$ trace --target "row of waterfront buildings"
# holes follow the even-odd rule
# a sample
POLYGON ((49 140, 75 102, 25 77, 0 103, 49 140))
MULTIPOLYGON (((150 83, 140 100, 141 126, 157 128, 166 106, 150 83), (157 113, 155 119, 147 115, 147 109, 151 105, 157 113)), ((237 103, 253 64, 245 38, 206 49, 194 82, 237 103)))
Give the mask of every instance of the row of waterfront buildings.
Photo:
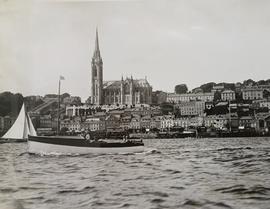
POLYGON ((67 131, 79 132, 83 130, 112 132, 117 131, 123 131, 128 130, 134 132, 150 131, 154 132, 161 131, 168 131, 173 128, 181 128, 186 131, 190 128, 204 127, 209 128, 214 128, 218 130, 228 130, 232 128, 235 130, 242 129, 253 129, 259 131, 268 132, 270 125, 270 114, 266 112, 264 113, 257 113, 254 115, 242 116, 238 117, 236 113, 229 113, 221 115, 202 115, 177 117, 173 114, 163 115, 160 109, 151 110, 153 109, 150 107, 146 108, 134 108, 134 110, 127 109, 123 110, 112 110, 108 112, 99 112, 93 115, 89 116, 84 115, 80 116, 67 117, 61 121, 61 128, 66 128, 67 131))
MULTIPOLYGON (((160 106, 142 106, 140 107, 136 107, 121 109, 98 109, 91 107, 89 111, 82 111, 82 109, 77 109, 73 108, 71 112, 69 107, 66 108, 66 112, 61 115, 60 128, 63 130, 76 133, 85 130, 95 131, 116 132, 128 130, 134 132, 148 132, 169 131, 174 128, 181 128, 186 131, 190 128, 195 128, 203 126, 207 128, 214 128, 218 130, 228 130, 232 128, 236 130, 243 129, 253 129, 259 132, 268 132, 270 127, 270 112, 265 112, 242 116, 238 116, 236 112, 216 115, 199 114, 181 115, 176 115, 172 113, 164 114, 160 106)), ((55 131, 57 126, 57 122, 56 118, 49 114, 32 116, 33 122, 39 133, 41 134, 55 131)), ((16 119, 7 116, 5 117, 0 117, 0 131, 4 131, 8 129, 16 119)), ((235 104, 230 104, 231 110, 235 109, 235 104)), ((246 104, 243 108, 249 108, 246 104)))

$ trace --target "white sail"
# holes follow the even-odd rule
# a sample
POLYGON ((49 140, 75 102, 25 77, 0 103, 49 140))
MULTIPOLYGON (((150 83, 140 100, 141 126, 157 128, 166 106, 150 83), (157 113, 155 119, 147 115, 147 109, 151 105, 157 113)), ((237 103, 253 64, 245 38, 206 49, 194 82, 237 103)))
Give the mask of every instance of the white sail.
POLYGON ((37 136, 37 134, 33 125, 31 119, 27 113, 26 114, 26 115, 28 119, 29 123, 28 124, 29 131, 29 135, 33 136, 37 136))
POLYGON ((23 135, 22 139, 27 139, 29 134, 30 134, 28 122, 28 119, 25 114, 25 118, 24 127, 23 135))
POLYGON ((23 104, 19 114, 16 120, 12 126, 2 138, 17 139, 23 139, 24 134, 25 130, 25 111, 24 104, 23 104))
POLYGON ((16 120, 12 126, 2 138, 11 139, 27 139, 29 134, 30 135, 36 136, 36 132, 34 128, 31 120, 27 113, 26 115, 24 104, 23 104, 21 108, 20 112, 16 120))

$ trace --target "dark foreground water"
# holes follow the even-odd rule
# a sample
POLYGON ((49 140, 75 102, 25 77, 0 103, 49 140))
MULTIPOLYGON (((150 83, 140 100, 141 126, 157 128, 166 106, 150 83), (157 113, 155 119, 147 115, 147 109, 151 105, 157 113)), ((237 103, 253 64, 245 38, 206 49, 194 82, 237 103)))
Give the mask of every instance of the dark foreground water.
POLYGON ((270 208, 270 138, 230 138, 225 139, 181 139, 145 140, 147 150, 145 153, 130 155, 95 155, 73 156, 46 156, 30 155, 26 153, 27 144, 0 144, 0 209, 6 209, 13 208, 52 209, 127 208, 145 209, 152 208, 228 208, 245 209, 270 208))

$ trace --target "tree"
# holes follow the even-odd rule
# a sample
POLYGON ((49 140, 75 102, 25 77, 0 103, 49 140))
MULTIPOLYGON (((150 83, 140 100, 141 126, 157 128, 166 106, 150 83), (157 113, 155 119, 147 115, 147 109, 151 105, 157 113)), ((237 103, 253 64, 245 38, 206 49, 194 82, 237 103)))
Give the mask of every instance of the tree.
POLYGON ((203 93, 203 90, 199 87, 192 89, 192 93, 203 93))
POLYGON ((256 83, 259 85, 267 85, 267 82, 264 80, 260 80, 256 83))
POLYGON ((23 103, 23 97, 20 93, 14 94, 10 92, 4 92, 0 94, 0 116, 4 116, 8 115, 13 116, 17 116, 20 110, 23 103))
POLYGON ((174 113, 175 117, 177 118, 181 117, 181 112, 179 108, 175 108, 174 113))
POLYGON ((205 109, 205 113, 208 115, 223 115, 228 113, 229 112, 228 109, 228 104, 224 104, 226 105, 219 105, 213 106, 213 107, 209 109, 205 109))
POLYGON ((236 92, 236 102, 239 103, 243 102, 242 93, 243 92, 236 92))
POLYGON ((62 127, 60 131, 60 135, 66 135, 66 134, 69 129, 66 127, 62 127))
POLYGON ((229 89, 235 91, 235 84, 233 83, 224 83, 224 85, 225 89, 229 89))
POLYGON ((166 115, 170 113, 173 113, 174 109, 174 105, 170 103, 162 103, 160 106, 162 114, 166 115))
POLYGON ((61 99, 63 99, 71 96, 69 95, 71 94, 65 93, 64 92, 61 96, 60 95, 61 99))
POLYGON ((36 99, 32 99, 31 96, 29 97, 24 97, 24 103, 27 111, 30 111, 36 107, 44 103, 45 102, 41 99, 40 98, 36 99))
POLYGON ((214 100, 215 102, 221 100, 221 93, 217 91, 217 92, 214 93, 214 100))
POLYGON ((175 93, 179 94, 183 94, 187 93, 188 89, 186 84, 178 84, 180 85, 176 85, 175 88, 175 93))
POLYGON ((267 98, 267 100, 270 96, 270 91, 268 90, 263 90, 263 98, 267 98))
POLYGON ((253 86, 257 83, 253 80, 251 79, 247 79, 249 80, 246 80, 243 82, 244 86, 253 86))
POLYGON ((214 82, 211 82, 204 84, 199 87, 204 91, 202 92, 211 92, 211 90, 212 90, 214 85, 216 85, 216 83, 214 82))

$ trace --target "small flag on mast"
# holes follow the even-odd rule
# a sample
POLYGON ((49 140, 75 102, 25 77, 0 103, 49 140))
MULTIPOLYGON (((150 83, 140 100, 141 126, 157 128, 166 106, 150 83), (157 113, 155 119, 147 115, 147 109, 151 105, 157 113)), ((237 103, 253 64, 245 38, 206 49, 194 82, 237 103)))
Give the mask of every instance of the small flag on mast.
POLYGON ((65 80, 64 76, 61 76, 60 74, 60 80, 65 80))

